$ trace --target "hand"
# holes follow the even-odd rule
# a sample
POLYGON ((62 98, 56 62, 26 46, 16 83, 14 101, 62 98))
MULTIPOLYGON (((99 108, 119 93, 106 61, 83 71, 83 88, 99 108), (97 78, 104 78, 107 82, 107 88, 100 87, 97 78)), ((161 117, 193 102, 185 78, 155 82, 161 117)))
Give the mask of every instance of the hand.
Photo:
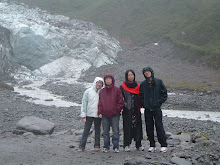
POLYGON ((84 117, 81 119, 85 122, 86 122, 86 118, 84 117))
POLYGON ((102 118, 102 114, 99 114, 99 118, 102 118))

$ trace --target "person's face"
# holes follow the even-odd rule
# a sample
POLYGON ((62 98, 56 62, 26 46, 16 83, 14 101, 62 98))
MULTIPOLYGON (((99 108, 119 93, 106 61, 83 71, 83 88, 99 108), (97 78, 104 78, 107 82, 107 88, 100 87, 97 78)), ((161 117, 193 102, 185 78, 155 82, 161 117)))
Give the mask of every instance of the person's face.
POLYGON ((129 71, 128 74, 128 80, 129 82, 133 82, 134 80, 134 74, 133 73, 129 71))
POLYGON ((105 80, 106 85, 111 85, 112 83, 112 78, 111 77, 107 77, 105 80))
POLYGON ((97 81, 96 84, 96 89, 98 90, 102 88, 103 84, 103 82, 101 81, 97 81))
POLYGON ((151 72, 148 70, 147 69, 144 73, 145 77, 150 78, 151 76, 151 72))

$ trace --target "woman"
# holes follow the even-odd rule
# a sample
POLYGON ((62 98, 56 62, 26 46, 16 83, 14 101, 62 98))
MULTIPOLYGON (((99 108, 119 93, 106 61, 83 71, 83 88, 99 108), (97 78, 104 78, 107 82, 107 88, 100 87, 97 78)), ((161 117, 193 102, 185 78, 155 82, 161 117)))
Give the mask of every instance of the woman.
POLYGON ((130 145, 132 141, 133 138, 136 143, 136 146, 137 150, 144 151, 144 149, 141 144, 141 140, 143 139, 142 124, 140 109, 140 103, 139 90, 140 86, 135 80, 135 74, 133 70, 127 70, 125 73, 125 80, 120 87, 121 90, 123 95, 124 101, 124 106, 122 114, 123 118, 123 122, 124 140, 124 147, 125 151, 129 152, 130 150, 130 145))
POLYGON ((104 80, 102 78, 98 77, 96 77, 93 83, 93 86, 89 88, 84 92, 82 100, 81 115, 82 118, 85 123, 84 129, 80 143, 79 147, 78 152, 82 152, 86 149, 85 148, 91 127, 94 121, 95 134, 95 138, 94 151, 99 151, 100 147, 100 132, 101 120, 98 116, 98 109, 99 93, 102 88, 104 84, 104 80))

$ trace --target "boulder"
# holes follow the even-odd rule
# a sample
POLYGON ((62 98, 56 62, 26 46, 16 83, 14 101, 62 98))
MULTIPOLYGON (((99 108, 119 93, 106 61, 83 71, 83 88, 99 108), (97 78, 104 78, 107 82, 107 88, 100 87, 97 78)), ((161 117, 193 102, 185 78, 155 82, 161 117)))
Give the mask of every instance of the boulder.
POLYGON ((193 143, 206 141, 209 140, 209 137, 203 133, 201 132, 194 132, 192 135, 192 141, 193 143))
POLYGON ((6 84, 8 83, 0 82, 0 88, 6 89, 9 90, 14 91, 14 88, 10 85, 6 84))
POLYGON ((174 135, 174 134, 170 132, 166 132, 166 136, 168 139, 172 136, 174 135))
POLYGON ((176 157, 172 157, 171 159, 171 163, 174 163, 178 165, 192 165, 192 163, 182 158, 176 157))
POLYGON ((43 135, 50 134, 54 131, 55 125, 55 124, 47 120, 43 119, 33 116, 27 116, 23 118, 18 122, 16 129, 17 128, 19 130, 23 130, 28 132, 32 132, 36 135, 43 135))
POLYGON ((179 140, 182 142, 189 142, 189 144, 192 140, 192 139, 191 135, 190 135, 186 133, 182 133, 179 135, 172 135, 171 134, 170 139, 174 139, 179 140))

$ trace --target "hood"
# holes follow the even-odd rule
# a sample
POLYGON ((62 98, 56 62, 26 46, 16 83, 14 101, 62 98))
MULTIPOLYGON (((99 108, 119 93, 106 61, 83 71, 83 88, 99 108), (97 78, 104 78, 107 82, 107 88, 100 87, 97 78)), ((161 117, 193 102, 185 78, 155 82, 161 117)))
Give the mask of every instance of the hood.
MULTIPOLYGON (((112 79, 112 84, 116 83, 115 82, 114 76, 110 73, 107 73, 104 77, 104 82, 107 77, 111 77, 112 79)), ((106 84, 105 83, 105 85, 106 85, 106 84)))
POLYGON ((144 74, 145 71, 147 70, 151 72, 151 77, 154 78, 154 72, 152 68, 147 66, 148 67, 143 68, 142 72, 145 78, 146 78, 144 74))
POLYGON ((94 80, 93 84, 93 88, 97 89, 96 88, 96 84, 98 81, 102 81, 103 82, 103 86, 102 89, 104 86, 104 82, 103 78, 99 77, 96 77, 94 80))

